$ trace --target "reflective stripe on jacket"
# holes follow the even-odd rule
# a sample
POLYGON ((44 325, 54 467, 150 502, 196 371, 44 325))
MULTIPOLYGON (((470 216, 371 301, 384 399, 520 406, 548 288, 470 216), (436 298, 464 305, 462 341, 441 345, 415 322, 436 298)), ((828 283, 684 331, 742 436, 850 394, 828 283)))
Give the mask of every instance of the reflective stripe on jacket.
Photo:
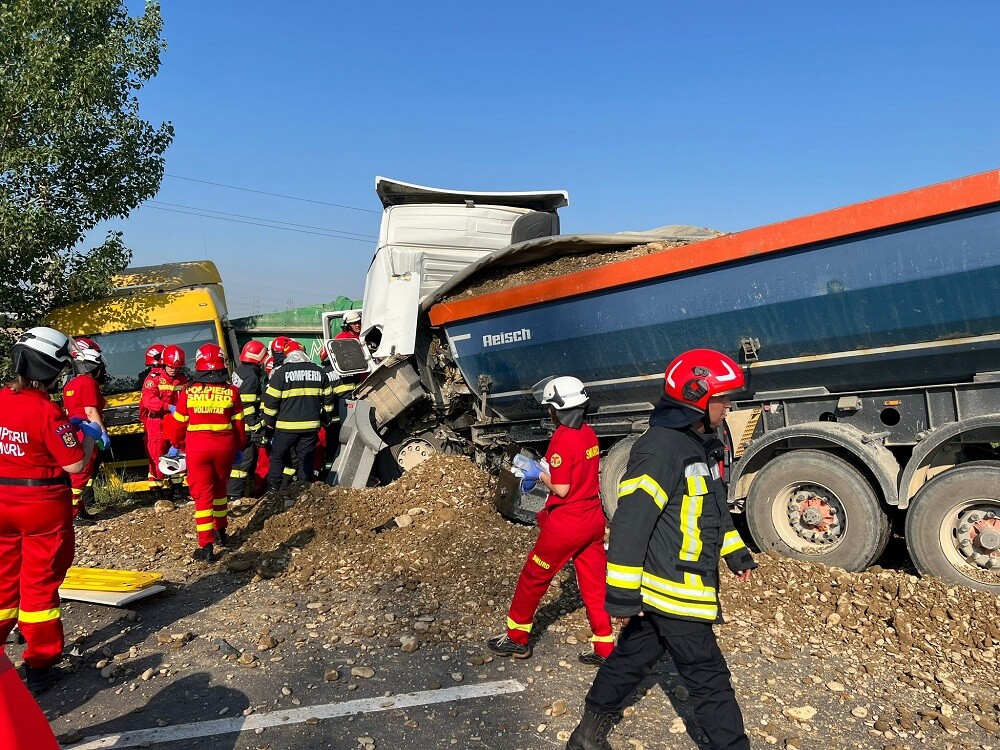
POLYGON ((748 549, 736 530, 726 504, 726 491, 717 469, 722 456, 722 443, 713 435, 703 435, 692 430, 651 427, 636 441, 618 491, 618 506, 612 523, 608 554, 606 609, 613 616, 632 616, 643 610, 686 620, 722 622, 718 593, 718 561, 722 556, 733 571, 755 567, 748 549))

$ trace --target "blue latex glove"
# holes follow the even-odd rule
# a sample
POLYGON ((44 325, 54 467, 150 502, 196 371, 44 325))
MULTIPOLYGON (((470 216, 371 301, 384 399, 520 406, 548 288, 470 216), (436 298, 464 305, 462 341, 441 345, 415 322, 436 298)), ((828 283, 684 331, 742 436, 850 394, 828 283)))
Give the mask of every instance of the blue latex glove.
POLYGON ((169 404, 167 408, 169 413, 173 414, 174 413, 176 409, 176 405, 172 404, 169 404))
POLYGON ((167 456, 172 457, 176 457, 179 453, 179 449, 175 446, 171 446, 167 452, 167 456))
POLYGON ((93 438, 96 442, 100 442, 102 435, 106 434, 98 424, 83 419, 77 426, 84 436, 93 438))
POLYGON ((74 417, 69 420, 73 427, 78 429, 83 422, 88 421, 83 418, 79 417, 74 417))
POLYGON ((522 492, 531 492, 535 487, 540 478, 541 474, 547 471, 546 467, 543 464, 524 455, 519 453, 513 458, 511 471, 522 479, 520 486, 522 492))
POLYGON ((242 461, 244 453, 241 449, 235 452, 234 461, 234 466, 239 464, 242 461))

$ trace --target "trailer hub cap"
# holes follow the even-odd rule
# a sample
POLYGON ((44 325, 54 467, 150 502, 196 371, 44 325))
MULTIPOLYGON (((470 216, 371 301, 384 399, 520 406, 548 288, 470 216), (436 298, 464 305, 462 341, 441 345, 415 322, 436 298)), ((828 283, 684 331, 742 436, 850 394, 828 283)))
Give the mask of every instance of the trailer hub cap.
POLYGON ((785 509, 788 526, 787 533, 781 534, 787 537, 789 532, 797 541, 794 546, 805 552, 819 548, 825 549, 838 543, 842 538, 844 533, 843 520, 845 516, 843 508, 835 494, 820 486, 800 484, 791 488, 786 496, 785 509))
POLYGON ((959 550, 969 563, 988 569, 1000 569, 1000 521, 995 512, 972 508, 959 514, 955 529, 955 533, 959 550))

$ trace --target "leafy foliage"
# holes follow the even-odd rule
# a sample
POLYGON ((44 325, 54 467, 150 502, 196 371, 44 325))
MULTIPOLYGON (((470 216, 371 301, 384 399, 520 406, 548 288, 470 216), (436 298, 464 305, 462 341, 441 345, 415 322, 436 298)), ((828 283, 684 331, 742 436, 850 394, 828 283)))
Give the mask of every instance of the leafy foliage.
POLYGON ((86 234, 104 220, 127 216, 132 209, 157 193, 164 172, 163 154, 173 138, 173 127, 167 122, 155 127, 141 118, 136 93, 157 73, 164 45, 159 4, 148 2, 142 15, 130 16, 122 0, 0 0, 0 328, 9 332, 0 338, 0 362, 6 363, 11 331, 38 324, 48 310, 65 304, 96 298, 110 291, 112 276, 127 265, 132 255, 114 231, 97 248, 80 248, 86 234))

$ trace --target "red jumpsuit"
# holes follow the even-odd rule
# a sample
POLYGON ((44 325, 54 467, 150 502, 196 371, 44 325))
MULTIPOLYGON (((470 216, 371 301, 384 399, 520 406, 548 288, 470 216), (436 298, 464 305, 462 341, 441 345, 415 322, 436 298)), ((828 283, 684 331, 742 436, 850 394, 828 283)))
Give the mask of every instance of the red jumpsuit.
POLYGON ((178 372, 173 378, 163 369, 154 368, 147 376, 142 386, 139 410, 139 418, 144 428, 146 439, 146 450, 149 462, 148 477, 150 489, 169 488, 171 481, 164 477, 158 466, 159 459, 170 448, 169 441, 164 434, 164 419, 169 413, 169 406, 176 404, 182 387, 187 383, 187 377, 178 372))
POLYGON ((5 642, 16 621, 27 643, 22 659, 32 668, 43 669, 54 665, 61 657, 64 643, 58 589, 74 557, 74 535, 72 519, 72 496, 68 477, 61 467, 79 462, 85 455, 74 430, 62 411, 44 392, 32 389, 14 390, 6 386, 0 392, 0 642, 5 642))
POLYGON ((5 654, 0 653, 0 747, 11 750, 59 750, 59 746, 45 716, 5 654))
POLYGON ((569 560, 573 560, 579 587, 593 635, 592 640, 595 652, 603 657, 609 656, 615 646, 610 617, 604 607, 605 596, 606 556, 604 545, 605 520, 599 493, 599 447, 596 435, 589 425, 583 424, 579 430, 559 424, 546 453, 552 485, 568 484, 571 488, 565 499, 550 493, 545 508, 536 516, 540 534, 523 567, 516 586, 507 621, 508 637, 516 643, 527 644, 538 605, 555 575, 569 560))
POLYGON ((216 541, 216 530, 226 530, 228 510, 227 487, 236 452, 246 445, 242 403, 238 388, 228 383, 209 383, 195 382, 189 384, 182 390, 168 431, 171 442, 185 444, 188 484, 195 506, 195 521, 199 547, 203 547, 216 541))
MULTIPOLYGON (((68 418, 89 419, 84 408, 92 407, 102 414, 106 405, 106 401, 96 380, 90 374, 80 374, 68 381, 63 390, 63 406, 68 418)), ((84 495, 92 495, 94 477, 98 459, 98 452, 95 448, 88 463, 80 473, 70 475, 73 500, 73 516, 77 516, 81 508, 87 505, 93 499, 84 495)), ((77 430, 77 438, 81 443, 83 439, 83 433, 77 430)))

